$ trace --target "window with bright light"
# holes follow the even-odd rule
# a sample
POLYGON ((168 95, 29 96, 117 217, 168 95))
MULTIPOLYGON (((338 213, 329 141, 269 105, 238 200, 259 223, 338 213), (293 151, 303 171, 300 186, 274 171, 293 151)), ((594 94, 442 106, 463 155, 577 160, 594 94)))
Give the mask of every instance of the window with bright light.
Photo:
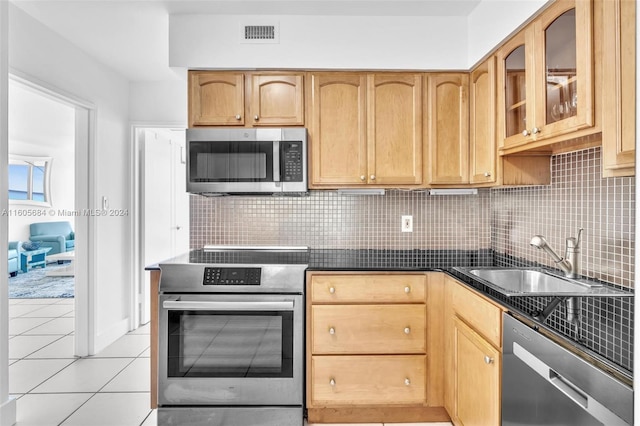
POLYGON ((50 206, 50 172, 52 157, 36 157, 9 155, 9 198, 10 202, 17 204, 28 204, 44 206, 50 206))

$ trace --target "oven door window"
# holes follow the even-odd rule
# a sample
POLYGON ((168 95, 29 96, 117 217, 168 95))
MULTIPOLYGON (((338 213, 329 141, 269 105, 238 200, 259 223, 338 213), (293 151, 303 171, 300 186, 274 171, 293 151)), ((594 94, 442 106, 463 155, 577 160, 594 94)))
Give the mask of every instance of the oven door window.
POLYGON ((179 310, 168 312, 168 377, 268 377, 289 378, 293 377, 293 312, 245 311, 224 312, 179 310))
POLYGON ((217 142, 204 142, 192 141, 189 148, 190 156, 190 176, 192 182, 273 182, 273 142, 267 141, 217 142))

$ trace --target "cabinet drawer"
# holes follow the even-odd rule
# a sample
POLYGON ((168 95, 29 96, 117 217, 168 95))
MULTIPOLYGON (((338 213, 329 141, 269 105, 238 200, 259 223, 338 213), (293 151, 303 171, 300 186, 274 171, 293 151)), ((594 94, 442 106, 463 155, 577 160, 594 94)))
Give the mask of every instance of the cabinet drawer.
POLYGON ((313 356, 311 360, 312 405, 354 405, 383 404, 387 405, 400 404, 426 404, 426 356, 396 355, 386 356, 313 356))
POLYGON ((425 337, 426 317, 426 310, 425 305, 313 305, 311 311, 312 354, 356 354, 425 353, 426 349, 425 337))
POLYGON ((464 287, 460 284, 454 282, 455 284, 452 290, 452 306, 457 316, 464 319, 497 348, 501 348, 501 316, 502 312, 500 308, 486 300, 479 295, 464 287))
POLYGON ((322 303, 326 302, 341 303, 425 303, 426 275, 402 275, 380 274, 378 275, 313 275, 311 281, 311 303, 322 303))

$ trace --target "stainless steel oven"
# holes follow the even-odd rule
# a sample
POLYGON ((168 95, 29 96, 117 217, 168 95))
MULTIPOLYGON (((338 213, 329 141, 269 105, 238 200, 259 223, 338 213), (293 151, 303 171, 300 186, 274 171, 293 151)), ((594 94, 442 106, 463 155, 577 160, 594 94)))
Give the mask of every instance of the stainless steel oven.
POLYGON ((304 274, 308 250, 302 247, 298 253, 289 248, 254 249, 226 248, 215 251, 193 251, 189 260, 179 259, 160 265, 162 271, 159 301, 159 331, 158 424, 193 425, 271 425, 276 426, 303 425, 304 274))

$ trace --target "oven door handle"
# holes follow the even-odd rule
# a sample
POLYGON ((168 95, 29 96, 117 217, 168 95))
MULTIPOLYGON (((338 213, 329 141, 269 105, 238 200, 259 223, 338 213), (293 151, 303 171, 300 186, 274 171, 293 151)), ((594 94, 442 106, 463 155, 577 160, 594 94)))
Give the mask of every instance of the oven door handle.
POLYGON ((229 311, 294 311, 294 301, 246 301, 248 302, 234 301, 227 302, 219 301, 174 301, 166 300, 162 305, 164 309, 185 310, 229 311))

